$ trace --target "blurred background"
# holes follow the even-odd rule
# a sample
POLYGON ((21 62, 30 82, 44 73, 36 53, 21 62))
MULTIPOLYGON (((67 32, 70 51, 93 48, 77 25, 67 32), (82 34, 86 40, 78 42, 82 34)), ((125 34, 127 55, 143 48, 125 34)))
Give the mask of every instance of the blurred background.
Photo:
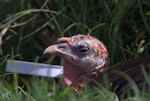
MULTIPOLYGON (((62 80, 58 81, 51 78, 36 77, 19 75, 16 73, 11 73, 5 72, 6 64, 7 59, 20 60, 32 62, 44 63, 61 65, 63 64, 63 60, 56 56, 52 55, 43 55, 43 52, 46 47, 56 42, 57 39, 64 36, 70 36, 75 35, 81 33, 86 35, 89 34, 97 38, 103 42, 107 48, 109 52, 110 62, 110 66, 132 58, 144 55, 150 54, 150 0, 0 0, 0 101, 119 101, 115 93, 108 90, 100 85, 98 89, 86 89, 78 93, 74 93, 73 91, 68 88, 64 88, 62 80)), ((135 96, 131 97, 132 95, 129 91, 128 98, 123 95, 123 99, 129 100, 136 101, 149 101, 150 98, 149 93, 144 93, 142 90, 140 93, 135 88, 135 96)), ((147 80, 150 85, 149 78, 147 75, 147 80)))
POLYGON ((35 62, 45 63, 56 64, 60 65, 62 62, 60 58, 52 55, 43 55, 43 52, 46 47, 56 42, 57 38, 64 36, 70 36, 75 35, 81 33, 85 34, 89 34, 99 39, 106 45, 109 52, 110 61, 112 65, 125 60, 142 55, 150 54, 150 0, 14 0, 0 0, 0 73, 4 73, 5 69, 5 64, 7 59, 11 59, 35 62))

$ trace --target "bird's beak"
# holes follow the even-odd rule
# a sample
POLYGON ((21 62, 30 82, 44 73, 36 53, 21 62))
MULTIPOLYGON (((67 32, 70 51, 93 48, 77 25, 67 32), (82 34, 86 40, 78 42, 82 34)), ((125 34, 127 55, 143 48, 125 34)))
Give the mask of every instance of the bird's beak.
POLYGON ((68 54, 69 56, 70 50, 71 52, 70 45, 72 42, 72 41, 70 37, 63 37, 61 38, 60 38, 56 41, 59 43, 50 46, 45 49, 43 54, 50 53, 55 54, 61 56, 62 54, 67 55, 68 54))
POLYGON ((51 53, 55 53, 56 51, 55 46, 56 48, 56 45, 52 45, 48 47, 44 50, 43 54, 51 53))
POLYGON ((59 38, 57 42, 58 42, 58 43, 47 47, 44 51, 43 54, 51 53, 59 56, 65 59, 70 61, 71 60, 75 60, 78 58, 72 54, 72 51, 70 46, 72 45, 72 40, 71 39, 66 37, 61 37, 63 38, 59 38))
POLYGON ((68 53, 68 52, 70 49, 68 43, 60 43, 56 44, 49 46, 44 50, 43 54, 52 53, 53 54, 60 55, 68 53))

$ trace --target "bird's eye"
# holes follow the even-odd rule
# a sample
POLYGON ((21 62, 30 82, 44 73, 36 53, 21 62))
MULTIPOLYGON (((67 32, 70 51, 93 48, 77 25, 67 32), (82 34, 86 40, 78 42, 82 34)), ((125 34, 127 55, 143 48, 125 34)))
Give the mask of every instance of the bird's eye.
POLYGON ((81 47, 83 46, 79 47, 79 51, 82 53, 86 53, 89 49, 86 47, 81 47))

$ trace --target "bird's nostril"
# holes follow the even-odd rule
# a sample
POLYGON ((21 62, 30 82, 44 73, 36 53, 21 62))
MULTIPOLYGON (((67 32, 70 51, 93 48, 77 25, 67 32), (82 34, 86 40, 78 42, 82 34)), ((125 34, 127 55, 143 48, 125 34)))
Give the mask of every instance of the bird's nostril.
POLYGON ((58 46, 58 48, 65 48, 69 45, 66 43, 59 43, 58 46))
POLYGON ((68 43, 58 43, 56 48, 59 50, 64 52, 69 51, 69 48, 68 43))

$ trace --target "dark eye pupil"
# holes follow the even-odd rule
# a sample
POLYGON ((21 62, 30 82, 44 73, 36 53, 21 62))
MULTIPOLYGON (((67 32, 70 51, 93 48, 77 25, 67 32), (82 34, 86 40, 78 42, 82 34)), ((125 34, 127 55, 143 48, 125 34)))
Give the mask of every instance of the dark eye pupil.
POLYGON ((80 48, 80 52, 84 53, 88 51, 88 48, 80 48))

